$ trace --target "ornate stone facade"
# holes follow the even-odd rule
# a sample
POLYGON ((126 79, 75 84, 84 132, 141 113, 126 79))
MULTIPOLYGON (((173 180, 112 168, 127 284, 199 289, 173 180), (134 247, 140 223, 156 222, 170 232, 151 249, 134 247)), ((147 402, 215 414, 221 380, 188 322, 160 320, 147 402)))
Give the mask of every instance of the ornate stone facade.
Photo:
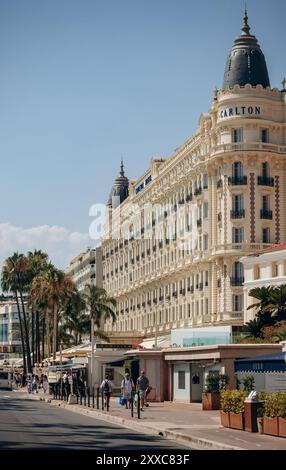
POLYGON ((113 211, 113 225, 111 225, 111 209, 109 208, 105 237, 102 243, 103 263, 103 286, 118 302, 118 318, 115 325, 106 324, 105 329, 120 332, 141 331, 147 336, 168 334, 172 328, 243 323, 243 268, 240 262, 241 257, 286 239, 286 91, 247 85, 215 91, 210 111, 200 116, 198 131, 168 159, 154 158, 150 167, 142 177, 129 185, 129 197, 113 211), (192 242, 182 249, 181 239, 187 233, 192 242), (169 232, 169 222, 173 220, 173 238, 169 232), (150 205, 150 214, 146 217, 146 205, 150 205))

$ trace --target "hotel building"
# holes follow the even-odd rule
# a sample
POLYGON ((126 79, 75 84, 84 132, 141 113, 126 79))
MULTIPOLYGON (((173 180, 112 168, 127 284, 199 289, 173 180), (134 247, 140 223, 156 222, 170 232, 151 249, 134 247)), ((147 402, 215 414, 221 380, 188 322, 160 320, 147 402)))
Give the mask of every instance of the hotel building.
POLYGON ((85 252, 81 253, 72 259, 66 271, 68 275, 72 278, 79 292, 82 292, 87 284, 102 285, 101 262, 102 256, 100 248, 88 248, 85 252))
POLYGON ((117 300, 117 320, 115 324, 106 323, 105 330, 121 335, 140 332, 149 337, 167 336, 172 328, 180 328, 217 325, 242 325, 244 320, 244 298, 243 294, 244 272, 240 258, 286 240, 286 80, 282 90, 271 88, 265 58, 255 36, 251 34, 246 13, 240 35, 236 38, 227 60, 222 88, 215 91, 209 112, 200 116, 198 129, 192 137, 180 147, 168 159, 154 158, 144 175, 135 182, 130 182, 125 175, 123 166, 113 186, 107 206, 108 214, 105 235, 102 241, 103 287, 117 300), (188 244, 181 244, 184 237, 188 240, 188 244))
POLYGON ((12 297, 0 296, 0 358, 5 357, 5 353, 21 353, 22 348, 21 344, 20 329, 18 312, 16 303, 12 297))

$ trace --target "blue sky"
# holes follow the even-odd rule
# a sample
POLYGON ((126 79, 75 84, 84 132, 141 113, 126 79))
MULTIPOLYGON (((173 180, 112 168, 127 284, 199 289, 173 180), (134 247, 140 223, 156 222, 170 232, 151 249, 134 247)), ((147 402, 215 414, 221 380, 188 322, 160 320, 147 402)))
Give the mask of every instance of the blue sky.
MULTIPOLYGON (((54 237, 59 227, 61 241, 65 239, 64 234, 78 241, 65 253, 57 244, 51 248, 63 254, 52 254, 59 263, 64 264, 72 252, 89 243, 86 236, 90 222, 88 211, 93 203, 104 202, 119 168, 121 153, 124 157, 127 175, 133 180, 144 172, 153 156, 167 157, 195 131, 200 113, 208 111, 214 86, 221 87, 225 62, 230 48, 241 27, 245 2, 238 0, 143 0, 0 0, 0 151, 1 165, 0 260, 9 250, 38 248, 44 234, 47 240, 54 237), (42 229, 35 240, 31 235, 38 227, 42 229)), ((252 33, 257 36, 266 57, 272 86, 280 88, 283 77, 286 73, 284 53, 285 37, 286 2, 281 0, 248 0, 249 19, 252 33)), ((43 247, 50 249, 48 240, 43 247)))

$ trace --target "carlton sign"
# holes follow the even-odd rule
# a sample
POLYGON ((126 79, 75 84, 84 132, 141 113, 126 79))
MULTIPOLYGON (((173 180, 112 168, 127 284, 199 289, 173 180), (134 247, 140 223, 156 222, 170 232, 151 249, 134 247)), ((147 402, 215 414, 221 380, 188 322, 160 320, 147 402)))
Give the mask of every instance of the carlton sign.
POLYGON ((223 119, 232 117, 236 117, 247 116, 247 117, 252 116, 260 116, 261 114, 261 107, 259 106, 237 106, 235 107, 231 107, 223 109, 219 111, 219 119, 223 119))

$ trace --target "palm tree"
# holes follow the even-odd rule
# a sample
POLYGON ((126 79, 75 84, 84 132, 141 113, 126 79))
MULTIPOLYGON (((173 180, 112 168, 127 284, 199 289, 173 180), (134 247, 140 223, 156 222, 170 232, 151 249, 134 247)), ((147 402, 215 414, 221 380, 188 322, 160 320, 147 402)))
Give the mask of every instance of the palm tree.
POLYGON ((108 296, 106 291, 104 289, 92 284, 88 284, 90 285, 86 285, 84 297, 91 319, 93 319, 94 323, 97 328, 97 333, 99 337, 102 333, 102 326, 104 321, 110 318, 114 324, 116 318, 116 314, 114 310, 116 306, 116 300, 113 298, 108 296))
MULTIPOLYGON (((27 258, 22 254, 15 253, 10 257, 6 259, 2 273, 2 281, 1 281, 3 292, 13 292, 16 300, 20 325, 22 323, 23 327, 22 329, 24 342, 24 352, 26 349, 27 355, 27 368, 28 372, 32 372, 32 367, 28 326, 26 311, 24 301, 24 294, 27 290, 28 276, 27 278, 28 269, 27 258), (20 316, 22 312, 23 318, 20 316), (20 307, 20 302, 21 304, 21 310, 20 307), (21 317, 23 321, 21 322, 21 317)), ((25 364, 23 364, 24 368, 25 364)))
POLYGON ((258 338, 262 337, 263 333, 263 324, 259 318, 255 318, 254 320, 250 320, 250 321, 246 323, 245 328, 248 335, 249 336, 253 337, 258 338))
POLYGON ((82 340, 82 335, 90 332, 90 319, 85 310, 86 305, 83 298, 77 290, 71 295, 63 312, 59 335, 65 344, 65 341, 63 335, 70 335, 70 339, 69 343, 75 345, 81 344, 82 340))
POLYGON ((102 331, 103 322, 107 319, 111 319, 115 323, 116 315, 114 309, 116 305, 116 300, 113 298, 108 296, 106 291, 104 289, 92 284, 90 284, 85 286, 85 292, 84 296, 87 308, 89 312, 91 320, 91 376, 90 378, 91 386, 93 386, 94 374, 94 325, 98 326, 97 327, 97 333, 96 331, 98 337, 106 339, 106 338, 102 331))
POLYGON ((50 332, 52 328, 53 340, 53 345, 52 349, 53 353, 53 359, 55 362, 58 342, 58 324, 61 312, 63 311, 67 304, 71 295, 76 292, 76 287, 70 277, 60 270, 55 268, 50 262, 44 271, 34 278, 31 284, 30 291, 32 302, 45 312, 45 319, 47 327, 47 347, 48 357, 50 357, 50 332), (52 322, 50 322, 50 318, 52 318, 52 322))
POLYGON ((249 306, 248 310, 252 309, 256 309, 256 316, 262 324, 262 326, 274 324, 274 320, 271 314, 268 310, 268 308, 273 290, 273 286, 264 286, 260 288, 255 288, 250 290, 249 296, 259 301, 249 306))
MULTIPOLYGON (((40 250, 34 250, 34 252, 28 252, 27 258, 28 262, 28 283, 30 288, 32 282, 34 278, 42 272, 47 269, 48 263, 48 255, 40 250)), ((41 340, 40 335, 40 310, 34 306, 30 299, 29 304, 31 308, 32 312, 31 324, 32 342, 32 351, 33 363, 34 365, 36 355, 36 362, 40 363, 41 358, 40 351, 40 344, 41 340)), ((43 321, 44 323, 44 316, 43 321)))
POLYGON ((285 284, 279 286, 272 289, 268 305, 264 308, 264 311, 270 314, 273 319, 274 319, 276 323, 281 321, 286 320, 286 285, 285 284))

